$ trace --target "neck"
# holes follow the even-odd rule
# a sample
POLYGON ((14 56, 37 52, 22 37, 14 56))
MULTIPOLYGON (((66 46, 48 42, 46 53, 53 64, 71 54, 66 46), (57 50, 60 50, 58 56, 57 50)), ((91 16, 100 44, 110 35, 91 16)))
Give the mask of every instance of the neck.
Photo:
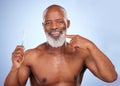
POLYGON ((50 46, 47 42, 46 45, 48 49, 48 50, 53 51, 57 51, 55 52, 60 51, 64 51, 64 50, 67 46, 67 42, 65 42, 62 46, 58 47, 54 47, 50 46))

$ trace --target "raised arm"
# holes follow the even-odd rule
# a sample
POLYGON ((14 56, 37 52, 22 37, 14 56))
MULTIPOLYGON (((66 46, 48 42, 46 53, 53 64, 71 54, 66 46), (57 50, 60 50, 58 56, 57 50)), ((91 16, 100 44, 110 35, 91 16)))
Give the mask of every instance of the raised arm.
POLYGON ((102 80, 108 82, 112 82, 116 80, 117 78, 117 74, 114 67, 112 63, 104 53, 99 49, 98 49, 96 45, 87 39, 82 37, 78 35, 67 35, 64 37, 71 38, 70 45, 71 43, 72 47, 83 48, 87 50, 89 54, 88 57, 85 58, 85 63, 88 69, 96 76, 102 80))
POLYGON ((114 66, 107 56, 101 51, 99 50, 95 44, 91 43, 88 45, 88 49, 90 53, 90 56, 86 58, 86 64, 87 66, 94 74, 95 75, 101 79, 102 80, 108 82, 112 82, 116 80, 117 78, 117 74, 115 70, 114 66))
MULTIPOLYGON (((10 71, 8 75, 5 80, 4 85, 5 86, 21 86, 21 84, 25 83, 26 79, 28 78, 29 72, 28 68, 25 64, 24 66, 24 47, 22 46, 17 46, 13 53, 12 54, 12 66, 10 71), (24 77, 24 82, 21 82, 21 79, 23 79, 23 75, 24 77), (23 74, 24 72, 24 75, 23 74)), ((23 84, 22 86, 24 86, 23 84)))

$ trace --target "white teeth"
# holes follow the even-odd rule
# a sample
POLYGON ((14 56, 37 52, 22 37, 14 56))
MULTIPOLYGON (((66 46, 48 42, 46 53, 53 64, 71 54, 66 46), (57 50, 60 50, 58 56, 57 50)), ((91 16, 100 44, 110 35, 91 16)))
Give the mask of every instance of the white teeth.
POLYGON ((51 32, 51 34, 59 34, 61 32, 51 32))

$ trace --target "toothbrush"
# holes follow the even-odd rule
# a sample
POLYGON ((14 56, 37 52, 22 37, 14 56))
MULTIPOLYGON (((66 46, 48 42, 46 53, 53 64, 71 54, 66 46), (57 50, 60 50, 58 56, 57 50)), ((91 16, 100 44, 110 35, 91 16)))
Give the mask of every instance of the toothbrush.
POLYGON ((22 39, 21 43, 22 41, 21 45, 23 46, 24 44, 25 36, 25 32, 23 28, 22 35, 22 39))

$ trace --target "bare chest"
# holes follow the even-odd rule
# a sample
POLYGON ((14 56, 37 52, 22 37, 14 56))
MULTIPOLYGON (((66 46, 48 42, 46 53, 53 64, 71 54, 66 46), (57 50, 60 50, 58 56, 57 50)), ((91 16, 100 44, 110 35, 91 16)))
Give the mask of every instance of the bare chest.
POLYGON ((76 83, 81 70, 82 70, 83 66, 83 61, 82 57, 78 57, 72 54, 71 55, 65 54, 64 55, 60 54, 53 55, 46 54, 39 57, 36 57, 36 60, 33 61, 31 65, 31 71, 34 77, 37 82, 37 83, 42 84, 53 84, 63 82, 69 83, 73 82, 71 83, 76 83))

